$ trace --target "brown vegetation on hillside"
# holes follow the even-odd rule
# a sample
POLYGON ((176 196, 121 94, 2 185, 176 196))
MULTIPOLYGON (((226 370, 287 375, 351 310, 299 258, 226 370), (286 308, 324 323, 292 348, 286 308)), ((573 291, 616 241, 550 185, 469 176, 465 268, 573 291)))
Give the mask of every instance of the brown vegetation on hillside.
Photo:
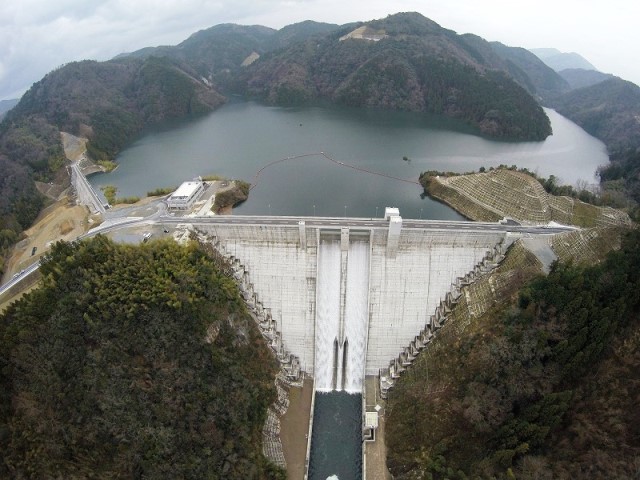
MULTIPOLYGON (((636 293, 640 285, 640 233, 632 231, 625 239, 620 250, 595 267, 556 264, 548 277, 535 276, 535 270, 521 269, 521 261, 513 262, 514 251, 527 258, 522 250, 511 250, 495 274, 482 281, 489 300, 481 310, 471 310, 464 300, 456 306, 449 321, 392 390, 388 406, 388 465, 397 480, 424 478, 441 479, 496 478, 541 479, 564 478, 636 478, 640 462, 640 443, 637 402, 640 397, 640 299, 636 293)), ((483 285, 475 285, 466 295, 479 295, 483 285)), ((535 267, 533 256, 528 263, 535 267)))
POLYGON ((504 168, 499 168, 487 172, 452 176, 440 176, 429 173, 421 175, 421 182, 425 188, 426 193, 451 206, 470 219, 484 221, 494 221, 507 217, 522 222, 541 224, 552 222, 585 227, 630 225, 631 221, 624 212, 608 207, 601 207, 585 203, 575 198, 549 194, 538 179, 527 173, 504 168))

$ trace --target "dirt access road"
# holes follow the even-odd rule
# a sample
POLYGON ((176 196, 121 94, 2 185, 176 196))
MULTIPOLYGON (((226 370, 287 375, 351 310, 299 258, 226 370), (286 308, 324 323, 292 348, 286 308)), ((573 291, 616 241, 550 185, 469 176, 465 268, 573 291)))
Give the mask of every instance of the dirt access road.
MULTIPOLYGON (((52 243, 59 240, 70 241, 74 240, 80 235, 84 233, 91 227, 97 225, 100 219, 90 217, 87 207, 76 205, 73 199, 67 194, 62 194, 54 203, 42 211, 33 226, 23 233, 23 239, 16 244, 7 262, 2 282, 6 282, 11 277, 36 261, 47 251, 52 243)), ((71 161, 77 161, 86 151, 86 140, 66 133, 61 134, 66 157, 71 161)))

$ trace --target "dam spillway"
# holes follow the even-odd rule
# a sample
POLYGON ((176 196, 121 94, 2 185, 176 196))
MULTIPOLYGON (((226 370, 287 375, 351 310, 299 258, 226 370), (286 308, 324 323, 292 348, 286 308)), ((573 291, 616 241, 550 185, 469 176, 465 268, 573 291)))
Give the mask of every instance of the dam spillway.
POLYGON ((337 353, 340 322, 340 248, 338 240, 322 240, 319 247, 318 256, 317 301, 317 314, 315 334, 315 389, 322 391, 330 391, 336 389, 337 375, 337 353))
POLYGON ((364 379, 366 354, 368 317, 369 267, 369 257, 370 251, 368 242, 360 241, 353 241, 349 246, 347 268, 347 283, 345 305, 345 325, 344 360, 345 364, 343 370, 346 376, 342 381, 343 389, 349 393, 362 393, 364 379))
POLYGON ((363 385, 367 335, 369 272, 369 243, 365 240, 350 241, 342 248, 340 240, 329 238, 321 238, 318 251, 318 260, 315 335, 315 390, 326 392, 335 390, 353 393, 361 393, 363 385))
POLYGON ((352 240, 342 231, 340 241, 336 235, 321 235, 318 250, 316 335, 315 340, 315 395, 308 476, 309 480, 324 480, 328 478, 348 478, 356 480, 362 478, 362 395, 364 380, 367 336, 370 251, 369 235, 358 235, 352 240))

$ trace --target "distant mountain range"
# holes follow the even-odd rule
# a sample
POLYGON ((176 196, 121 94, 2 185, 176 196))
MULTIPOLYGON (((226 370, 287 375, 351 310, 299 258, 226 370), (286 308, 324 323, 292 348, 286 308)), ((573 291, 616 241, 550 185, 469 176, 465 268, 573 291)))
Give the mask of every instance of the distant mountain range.
POLYGON ((3 120, 2 119, 6 113, 8 111, 16 105, 19 101, 19 99, 11 99, 7 100, 0 100, 0 120, 3 120))
POLYGON ((530 51, 540 58, 544 63, 558 72, 568 69, 575 69, 592 70, 597 71, 597 68, 592 65, 589 61, 577 53, 573 52, 568 53, 560 51, 554 48, 538 48, 534 49, 530 49, 530 51))
POLYGON ((571 90, 595 85, 606 80, 616 78, 615 76, 594 70, 588 70, 578 68, 574 69, 566 69, 557 73, 567 82, 571 90))
POLYGON ((296 105, 320 102, 352 106, 434 113, 456 118, 474 127, 479 134, 495 138, 522 140, 542 140, 551 133, 550 124, 540 105, 555 106, 590 132, 618 145, 635 143, 632 118, 640 118, 634 103, 625 105, 625 91, 639 88, 631 84, 621 89, 604 74, 583 70, 556 72, 530 51, 487 41, 472 34, 459 35, 416 13, 401 13, 379 20, 339 25, 307 21, 276 30, 261 26, 219 25, 197 32, 178 45, 140 49, 105 62, 86 61, 70 63, 53 71, 34 84, 0 124, 0 212, 0 246, 12 244, 11 238, 34 220, 44 202, 32 180, 51 181, 63 174, 65 162, 59 132, 65 131, 90 138, 88 149, 95 159, 112 158, 147 126, 161 121, 209 112, 224 103, 228 94, 237 93, 279 105, 296 105), (611 108, 574 107, 606 94, 611 108), (625 107, 624 122, 615 112, 625 107))

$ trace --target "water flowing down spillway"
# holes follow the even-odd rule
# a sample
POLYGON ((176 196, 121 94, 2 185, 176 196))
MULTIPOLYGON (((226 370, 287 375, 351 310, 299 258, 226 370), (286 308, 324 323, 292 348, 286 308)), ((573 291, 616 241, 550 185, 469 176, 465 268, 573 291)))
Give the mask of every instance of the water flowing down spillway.
POLYGON ((360 241, 350 242, 346 267, 346 288, 343 318, 341 323, 341 282, 342 254, 339 241, 323 239, 320 244, 318 256, 317 301, 315 368, 316 391, 344 390, 350 393, 361 393, 363 385, 368 311, 369 256, 369 242, 360 241))
POLYGON ((357 241, 350 244, 349 251, 347 273, 347 283, 345 311, 345 342, 348 346, 345 357, 346 363, 344 370, 346 377, 343 381, 343 389, 350 393, 361 393, 363 386, 366 349, 368 308, 369 270, 369 246, 368 242, 357 241))
POLYGON ((320 245, 318 256, 317 293, 317 314, 315 340, 316 344, 315 353, 315 382, 316 390, 325 391, 330 391, 334 388, 335 362, 335 345, 339 338, 340 314, 340 279, 341 257, 340 244, 338 240, 328 240, 322 239, 320 245))

